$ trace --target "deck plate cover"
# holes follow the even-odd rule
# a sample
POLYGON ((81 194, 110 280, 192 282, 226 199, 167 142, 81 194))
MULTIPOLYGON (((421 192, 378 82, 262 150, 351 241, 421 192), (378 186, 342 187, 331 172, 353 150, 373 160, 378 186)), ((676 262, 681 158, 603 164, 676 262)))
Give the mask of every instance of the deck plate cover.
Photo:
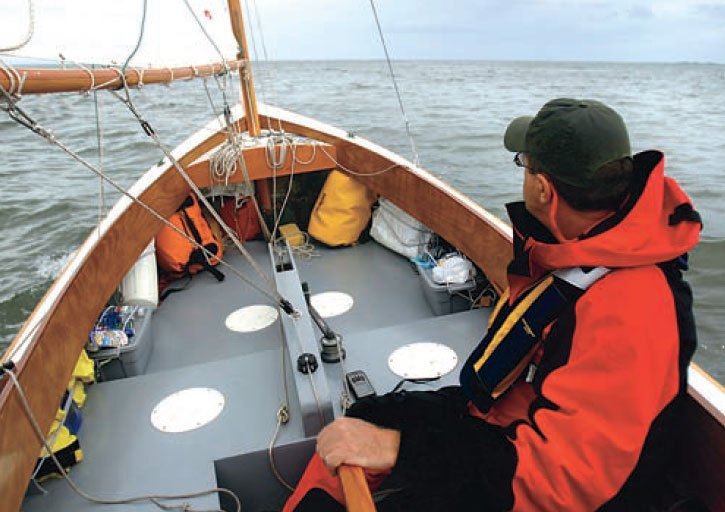
POLYGON ((225 402, 224 396, 217 390, 210 388, 188 388, 170 395, 161 400, 152 411, 150 419, 154 427, 164 433, 177 433, 190 431, 201 427, 213 421, 223 410, 225 402))
POLYGON ((341 292, 332 291, 315 294, 311 296, 310 300, 313 306, 323 318, 327 318, 337 316, 347 312, 352 308, 354 301, 351 295, 341 292))
POLYGON ((456 367, 458 360, 455 351, 446 345, 430 342, 420 342, 402 346, 392 352, 388 359, 388 364, 391 371, 402 378, 412 380, 426 380, 439 378, 449 373, 456 367))
POLYGON ((225 321, 226 328, 236 332, 252 332, 262 330, 276 321, 278 316, 278 309, 265 305, 252 305, 237 310, 228 315, 225 321))

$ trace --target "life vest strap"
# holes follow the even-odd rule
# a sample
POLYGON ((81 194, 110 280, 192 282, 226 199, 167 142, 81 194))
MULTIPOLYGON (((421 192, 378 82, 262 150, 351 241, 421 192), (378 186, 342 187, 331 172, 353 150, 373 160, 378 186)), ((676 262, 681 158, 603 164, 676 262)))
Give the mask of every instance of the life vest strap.
POLYGON ((471 354, 461 370, 460 379, 464 392, 482 412, 487 411, 496 399, 505 393, 524 371, 540 345, 545 328, 557 319, 567 305, 574 303, 588 288, 611 270, 600 267, 590 269, 572 268, 562 269, 546 275, 509 305, 506 293, 495 308, 487 334, 471 354))

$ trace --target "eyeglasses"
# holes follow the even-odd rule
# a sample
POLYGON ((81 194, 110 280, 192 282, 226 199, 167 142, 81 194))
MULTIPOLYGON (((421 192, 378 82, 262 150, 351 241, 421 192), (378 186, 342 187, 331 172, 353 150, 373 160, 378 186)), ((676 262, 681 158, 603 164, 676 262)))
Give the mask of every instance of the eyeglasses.
POLYGON ((517 152, 514 157, 513 160, 516 166, 523 168, 527 168, 526 162, 524 156, 524 152, 517 152))
POLYGON ((513 161, 515 165, 521 168, 525 168, 526 169, 533 174, 538 174, 543 172, 527 164, 527 158, 525 158, 525 152, 519 152, 514 155, 513 161))

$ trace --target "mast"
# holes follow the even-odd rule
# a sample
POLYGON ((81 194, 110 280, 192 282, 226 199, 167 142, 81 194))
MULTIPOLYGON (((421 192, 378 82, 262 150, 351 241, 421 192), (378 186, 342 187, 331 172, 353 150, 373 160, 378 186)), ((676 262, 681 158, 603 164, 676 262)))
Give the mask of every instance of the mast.
POLYGON ((242 97, 244 105, 245 116, 250 136, 258 136, 260 133, 260 124, 251 70, 249 63, 249 55, 244 26, 241 7, 239 0, 228 0, 230 19, 233 32, 239 46, 239 51, 236 58, 243 63, 240 72, 240 78, 242 90, 242 97))

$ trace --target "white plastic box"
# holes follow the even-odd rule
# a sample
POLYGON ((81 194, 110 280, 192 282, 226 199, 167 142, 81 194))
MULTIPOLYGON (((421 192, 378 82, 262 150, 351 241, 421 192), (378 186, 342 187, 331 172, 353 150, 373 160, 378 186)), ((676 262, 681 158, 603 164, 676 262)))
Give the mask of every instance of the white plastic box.
POLYGON ((448 314, 464 311, 471 308, 471 302, 469 299, 469 293, 476 287, 476 283, 473 279, 461 284, 439 284, 434 282, 432 278, 432 269, 417 265, 421 286, 425 297, 434 314, 438 316, 448 314))

